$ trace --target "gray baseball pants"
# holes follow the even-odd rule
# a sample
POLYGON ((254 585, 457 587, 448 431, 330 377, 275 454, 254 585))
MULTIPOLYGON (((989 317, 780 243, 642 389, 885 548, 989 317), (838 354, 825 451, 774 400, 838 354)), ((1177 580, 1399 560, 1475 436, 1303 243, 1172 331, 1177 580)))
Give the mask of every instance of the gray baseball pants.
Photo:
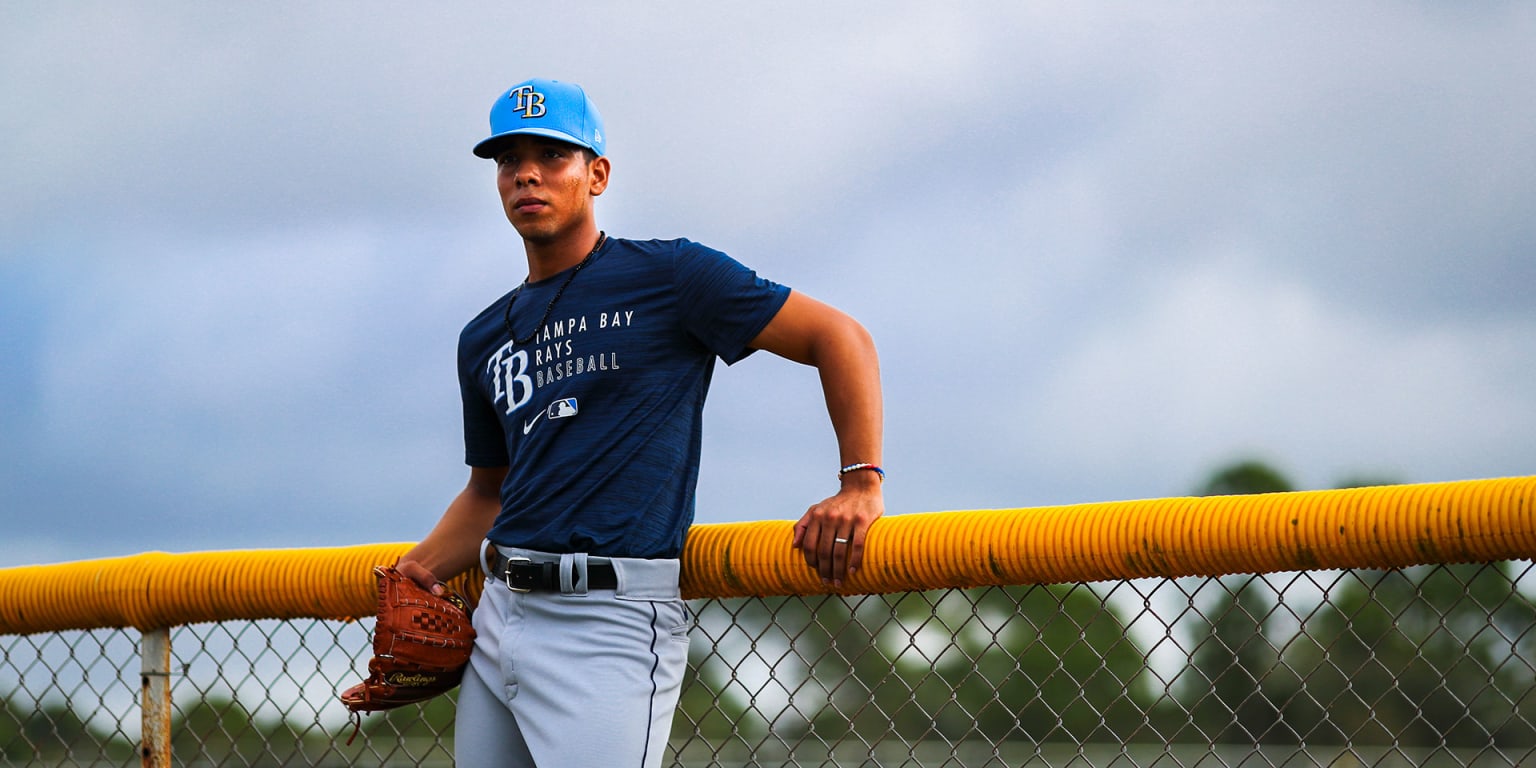
POLYGON ((679 594, 679 561, 589 557, 500 548, 503 555, 560 564, 563 585, 561 591, 516 592, 490 577, 472 621, 479 636, 460 688, 455 727, 455 760, 460 768, 555 768, 559 766, 602 766, 606 768, 655 768, 662 763, 686 665, 691 617, 679 594), (612 563, 619 579, 617 589, 577 590, 569 585, 589 583, 582 571, 587 563, 612 563))

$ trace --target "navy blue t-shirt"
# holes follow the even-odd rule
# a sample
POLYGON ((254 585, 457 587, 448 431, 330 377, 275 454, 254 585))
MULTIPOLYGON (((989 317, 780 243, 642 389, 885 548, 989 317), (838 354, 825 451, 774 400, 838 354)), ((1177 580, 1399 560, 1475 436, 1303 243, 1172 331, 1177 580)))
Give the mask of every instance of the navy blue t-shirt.
POLYGON ((543 327, 535 328, 570 271, 522 287, 511 309, 510 323, 518 338, 535 337, 523 345, 512 345, 506 322, 507 294, 482 312, 461 333, 458 356, 467 464, 476 467, 510 467, 501 491, 502 508, 488 536, 496 544, 552 552, 576 552, 619 557, 676 558, 693 519, 702 430, 702 412, 716 356, 730 365, 753 352, 748 346, 784 304, 790 289, 762 278, 724 254, 687 240, 637 241, 610 238, 568 284, 543 327))

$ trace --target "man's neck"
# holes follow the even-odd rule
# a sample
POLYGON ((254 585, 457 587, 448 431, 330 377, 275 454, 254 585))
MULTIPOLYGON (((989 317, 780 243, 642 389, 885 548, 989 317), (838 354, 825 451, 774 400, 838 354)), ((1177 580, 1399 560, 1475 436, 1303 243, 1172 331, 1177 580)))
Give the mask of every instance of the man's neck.
POLYGON ((533 282, 542 280, 576 266, 595 248, 599 240, 600 232, 594 222, 571 234, 547 241, 524 239, 525 251, 528 263, 528 281, 533 282))

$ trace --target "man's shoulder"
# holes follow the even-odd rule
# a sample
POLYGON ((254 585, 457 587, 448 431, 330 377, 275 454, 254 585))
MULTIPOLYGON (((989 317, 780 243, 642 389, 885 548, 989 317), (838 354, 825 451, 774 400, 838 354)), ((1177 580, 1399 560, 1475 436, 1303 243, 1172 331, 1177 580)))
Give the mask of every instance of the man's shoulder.
POLYGON ((641 239, 613 238, 614 242, 629 250, 652 255, 670 255, 684 252, 701 251, 714 251, 688 238, 654 239, 641 239))
POLYGON ((700 269, 708 270, 734 266, 735 260, 724 252, 687 238, 641 240, 617 239, 617 244, 632 257, 655 264, 663 264, 680 273, 690 273, 700 269))

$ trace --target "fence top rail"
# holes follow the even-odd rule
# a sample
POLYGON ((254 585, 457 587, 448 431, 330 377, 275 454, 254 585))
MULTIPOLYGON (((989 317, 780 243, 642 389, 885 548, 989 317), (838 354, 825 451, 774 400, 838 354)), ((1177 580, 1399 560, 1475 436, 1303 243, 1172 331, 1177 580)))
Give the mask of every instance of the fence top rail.
MULTIPOLYGON (((1272 494, 1171 498, 1030 508, 934 512, 889 516, 876 522, 867 535, 864 567, 845 582, 841 593, 861 594, 1017 584, 1058 583, 1346 568, 1395 568, 1429 564, 1536 558, 1536 476, 1272 494)), ((155 628, 212 621, 300 618, 348 619, 372 615, 376 606, 372 565, 393 562, 412 545, 405 542, 322 548, 215 551, 179 554, 151 552, 131 556, 0 569, 0 635, 109 627, 155 628)), ((792 520, 694 525, 683 552, 683 592, 689 598, 815 594, 829 591, 790 546, 792 520)), ((476 599, 480 579, 465 575, 451 585, 476 599)))

